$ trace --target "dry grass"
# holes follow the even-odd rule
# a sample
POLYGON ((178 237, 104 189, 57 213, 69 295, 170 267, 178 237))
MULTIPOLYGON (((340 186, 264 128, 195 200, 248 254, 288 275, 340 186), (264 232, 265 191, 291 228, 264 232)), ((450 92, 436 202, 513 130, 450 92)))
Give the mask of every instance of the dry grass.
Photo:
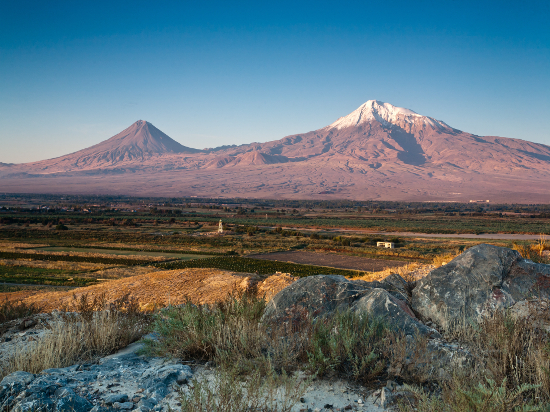
POLYGON ((11 355, 0 364, 0 378, 16 371, 27 371, 33 373, 37 373, 45 369, 66 367, 79 362, 92 361, 102 356, 108 355, 140 338, 145 332, 147 328, 147 318, 139 312, 136 303, 127 296, 108 306, 103 298, 90 299, 82 295, 79 299, 75 298, 70 306, 65 309, 77 312, 59 312, 53 321, 49 322, 45 336, 28 344, 11 355))
POLYGON ((449 335, 455 338, 459 337, 469 350, 472 356, 471 367, 461 371, 447 381, 439 383, 443 389, 440 396, 431 395, 418 388, 415 389, 416 401, 415 405, 401 405, 401 411, 424 411, 439 410, 445 412, 457 412, 480 411, 495 412, 543 410, 550 406, 550 341, 548 332, 539 326, 548 324, 550 317, 547 311, 539 311, 533 310, 530 316, 515 316, 508 312, 500 311, 476 324, 466 323, 454 326, 454 330, 449 331, 449 335))
POLYGON ((378 281, 382 280, 392 274, 397 273, 406 280, 410 282, 417 280, 427 275, 431 270, 436 267, 433 265, 429 265, 413 262, 406 265, 395 268, 386 268, 381 271, 368 273, 363 276, 350 278, 350 279, 357 280, 373 281, 378 280, 378 281))
POLYGON ((271 374, 266 376, 257 371, 244 378, 229 371, 220 371, 215 373, 212 379, 192 380, 188 394, 181 393, 182 412, 247 412, 254 411, 277 412, 290 412, 310 384, 311 380, 302 378, 298 375, 291 376, 271 374))
POLYGON ((550 250, 550 244, 547 239, 546 235, 541 235, 539 239, 536 243, 526 245, 515 243, 513 245, 513 249, 519 252, 523 258, 531 260, 535 262, 542 263, 548 263, 548 256, 543 252, 550 250))
POLYGON ((296 279, 284 274, 268 277, 249 274, 237 273, 215 269, 181 269, 183 270, 160 271, 106 282, 96 285, 75 289, 70 292, 52 292, 40 294, 24 299, 28 303, 37 303, 44 307, 45 311, 57 309, 71 302, 74 293, 78 296, 85 294, 92 296, 104 295, 107 302, 113 302, 128 294, 135 298, 142 310, 171 305, 182 304, 190 300, 194 303, 199 304, 213 303, 225 300, 232 293, 252 289, 260 296, 266 295, 270 296, 292 283, 296 279))
POLYGON ((442 266, 448 263, 459 255, 461 253, 449 253, 442 255, 436 256, 433 260, 432 264, 437 268, 442 266))
POLYGON ((336 313, 329 317, 315 320, 306 312, 297 309, 289 313, 289 321, 282 324, 267 324, 261 321, 266 301, 249 294, 244 294, 213 305, 198 306, 188 303, 182 306, 161 311, 154 323, 154 329, 161 340, 148 342, 151 353, 162 355, 169 354, 182 359, 212 361, 222 370, 247 376, 257 370, 265 376, 304 369, 315 376, 332 375, 336 374, 351 379, 366 382, 379 375, 385 367, 381 355, 388 331, 381 321, 364 316, 360 317, 348 311, 336 313))
POLYGON ((12 320, 24 318, 41 312, 41 307, 35 304, 29 304, 19 301, 12 301, 6 300, 0 303, 0 325, 3 323, 8 322, 12 320))
MULTIPOLYGON (((35 286, 31 285, 27 286, 16 286, 8 284, 2 284, 0 287, 0 302, 10 302, 14 303, 19 302, 24 302, 29 304, 33 304, 33 302, 28 302, 25 300, 38 294, 45 293, 53 291, 59 291, 60 288, 49 286, 35 286)), ((71 289, 68 286, 65 290, 71 289)))

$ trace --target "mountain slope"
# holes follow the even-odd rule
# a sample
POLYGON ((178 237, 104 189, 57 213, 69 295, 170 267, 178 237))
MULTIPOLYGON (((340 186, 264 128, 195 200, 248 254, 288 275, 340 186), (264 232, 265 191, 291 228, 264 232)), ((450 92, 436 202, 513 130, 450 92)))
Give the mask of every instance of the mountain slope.
POLYGON ((149 159, 169 154, 189 153, 197 153, 201 150, 185 147, 171 138, 147 121, 139 120, 123 131, 103 142, 77 152, 54 159, 31 163, 27 166, 34 171, 41 171, 49 173, 88 170, 117 166, 137 164, 149 159))
POLYGON ((152 195, 287 198, 328 198, 466 201, 477 198, 503 202, 550 202, 550 147, 522 140, 491 136, 478 136, 452 128, 442 121, 382 102, 369 100, 351 113, 318 130, 289 136, 276 141, 198 150, 181 146, 147 122, 138 122, 118 135, 100 144, 61 158, 30 164, 1 167, 0 192, 29 192, 108 193, 152 195))
POLYGON ((510 172, 521 169, 546 170, 550 172, 550 146, 514 139, 494 137, 481 137, 455 129, 436 119, 420 115, 410 110, 393 106, 387 103, 370 100, 348 115, 323 128, 307 133, 289 136, 277 141, 260 144, 246 145, 226 150, 223 154, 232 155, 253 150, 272 155, 281 155, 291 159, 301 160, 324 157, 343 156, 354 162, 362 163, 366 167, 377 169, 383 166, 394 167, 421 166, 429 167, 444 166, 480 172, 492 172, 497 171, 510 172))

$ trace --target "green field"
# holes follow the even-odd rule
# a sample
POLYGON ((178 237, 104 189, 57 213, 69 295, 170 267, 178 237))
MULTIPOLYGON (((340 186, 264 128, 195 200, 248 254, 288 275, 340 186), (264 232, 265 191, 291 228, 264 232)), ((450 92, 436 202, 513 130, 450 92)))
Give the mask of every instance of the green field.
POLYGON ((21 266, 10 266, 0 265, 0 282, 6 283, 23 284, 34 284, 58 286, 68 286, 79 287, 97 283, 97 280, 89 278, 81 278, 77 276, 82 271, 72 271, 57 269, 50 269, 21 266))
POLYGON ((159 263, 154 266, 164 269, 205 268, 214 268, 237 272, 265 274, 272 274, 276 272, 289 273, 294 276, 302 277, 319 274, 330 274, 346 276, 359 276, 365 272, 359 271, 330 268, 320 266, 296 264, 292 263, 263 260, 250 258, 232 257, 216 257, 207 259, 179 262, 159 263))
POLYGON ((35 251, 70 252, 105 254, 132 256, 137 256, 160 257, 173 258, 183 260, 198 259, 212 257, 211 255, 195 254, 186 254, 170 252, 143 251, 127 249, 124 250, 111 248, 109 249, 89 248, 63 247, 56 246, 52 247, 42 247, 34 249, 35 251))

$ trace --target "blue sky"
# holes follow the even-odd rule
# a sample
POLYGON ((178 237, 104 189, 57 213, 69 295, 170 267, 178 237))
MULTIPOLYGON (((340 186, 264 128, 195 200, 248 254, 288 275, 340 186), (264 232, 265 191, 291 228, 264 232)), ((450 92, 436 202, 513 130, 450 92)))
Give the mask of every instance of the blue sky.
POLYGON ((362 2, 284 1, 244 2, 36 1, 0 2, 0 162, 16 163, 54 157, 82 149, 113 136, 138 119, 147 120, 182 144, 198 148, 271 140, 323 127, 370 99, 386 101, 444 121, 454 127, 480 135, 499 135, 550 144, 549 120, 550 106, 550 1, 418 1, 362 2))

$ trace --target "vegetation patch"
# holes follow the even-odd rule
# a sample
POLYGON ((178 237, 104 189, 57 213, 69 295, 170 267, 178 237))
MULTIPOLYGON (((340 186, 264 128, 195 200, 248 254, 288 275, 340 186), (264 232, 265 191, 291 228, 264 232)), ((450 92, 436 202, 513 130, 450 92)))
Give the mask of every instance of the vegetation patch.
POLYGON ((278 272, 285 273, 289 273, 295 276, 301 277, 319 274, 329 274, 340 275, 348 277, 353 277, 362 275, 363 271, 348 270, 309 265, 305 265, 283 262, 270 261, 250 258, 236 257, 217 257, 215 258, 203 259, 154 264, 157 267, 169 270, 175 269, 194 268, 214 268, 244 273, 272 274, 278 272))
POLYGON ((149 352, 159 355, 171 355, 186 360, 212 361, 222 370, 238 375, 249 375, 256 371, 267 376, 305 369, 313 376, 336 375, 363 382, 371 380, 381 374, 384 368, 383 353, 389 330, 382 321, 366 316, 361 317, 348 311, 339 312, 332 316, 314 321, 308 312, 294 313, 291 322, 282 325, 261 322, 265 307, 265 301, 252 295, 244 294, 213 305, 196 306, 190 303, 160 311, 153 323, 153 329, 161 338, 157 341, 147 341, 149 352))
POLYGON ((33 303, 30 304, 22 302, 11 302, 6 300, 5 302, 0 302, 0 324, 13 320, 27 317, 41 312, 41 307, 33 303))
POLYGON ((0 265, 0 282, 22 284, 35 284, 48 285, 71 286, 86 286, 92 284, 97 283, 97 279, 73 276, 81 272, 68 271, 57 269, 50 269, 21 266, 10 266, 0 265))
MULTIPOLYGON (((26 371, 32 373, 37 373, 45 369, 66 367, 79 362, 93 361, 127 346, 142 336, 148 328, 148 316, 140 312, 137 305, 129 296, 125 296, 117 301, 107 305, 102 296, 97 296, 92 299, 83 294, 79 299, 75 299, 53 319, 48 322, 46 335, 40 339, 29 344, 0 363, 0 380, 5 376, 16 371, 26 371)), ((12 312, 23 311, 27 314, 37 308, 16 306, 15 310, 8 306, 6 310, 12 312)))
POLYGON ((108 258, 103 257, 83 256, 63 255, 49 254, 31 253, 9 252, 0 252, 0 259, 26 259, 50 261, 60 261, 79 262, 94 263, 116 265, 124 265, 128 266, 135 265, 141 265, 149 263, 149 261, 141 259, 108 258))

